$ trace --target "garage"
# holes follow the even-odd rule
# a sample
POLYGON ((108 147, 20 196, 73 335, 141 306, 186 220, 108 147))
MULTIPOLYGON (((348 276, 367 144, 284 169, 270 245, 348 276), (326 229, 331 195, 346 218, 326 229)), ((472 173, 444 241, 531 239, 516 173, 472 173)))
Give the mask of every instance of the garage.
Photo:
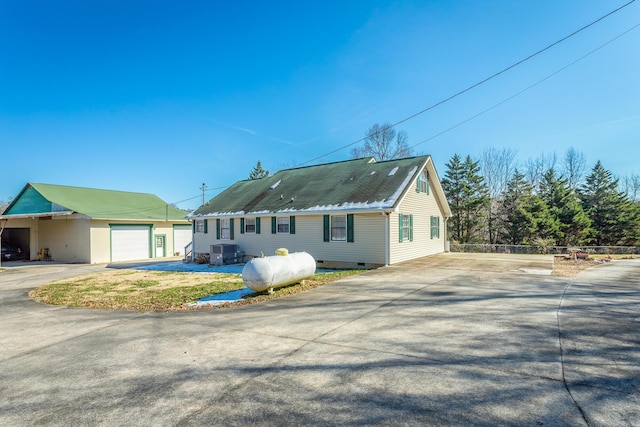
POLYGON ((181 225, 174 225, 173 231, 174 233, 173 239, 174 243, 174 255, 181 256, 185 255, 185 248, 192 240, 192 227, 189 225, 185 226, 181 225))
POLYGON ((21 249, 24 259, 29 260, 30 248, 30 228, 5 228, 2 232, 1 238, 3 243, 8 244, 15 245, 21 249))
POLYGON ((111 261, 122 261, 151 258, 151 225, 111 225, 111 261))

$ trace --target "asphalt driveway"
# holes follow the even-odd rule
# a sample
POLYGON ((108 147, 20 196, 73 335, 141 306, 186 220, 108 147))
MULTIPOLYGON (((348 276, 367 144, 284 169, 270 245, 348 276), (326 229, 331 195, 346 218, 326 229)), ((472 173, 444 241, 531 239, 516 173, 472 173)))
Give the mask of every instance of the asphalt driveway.
POLYGON ((27 297, 28 290, 54 279, 99 270, 106 266, 47 265, 12 268, 0 272, 0 425, 388 425, 454 425, 591 426, 640 425, 640 260, 619 261, 587 270, 573 281, 548 275, 552 261, 551 257, 504 255, 444 254, 373 271, 270 303, 228 309, 173 313, 142 313, 63 308, 38 304, 27 297))

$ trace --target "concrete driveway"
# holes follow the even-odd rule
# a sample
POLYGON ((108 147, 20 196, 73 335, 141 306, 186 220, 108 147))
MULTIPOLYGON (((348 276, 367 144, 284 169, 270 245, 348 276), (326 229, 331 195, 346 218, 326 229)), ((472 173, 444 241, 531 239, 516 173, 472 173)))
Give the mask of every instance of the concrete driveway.
POLYGON ((99 270, 105 266, 41 266, 10 268, 0 273, 0 425, 372 425, 593 426, 640 425, 640 260, 619 261, 585 271, 575 281, 546 275, 553 260, 549 257, 505 255, 444 254, 373 271, 274 302, 230 309, 179 313, 140 313, 62 308, 39 304, 28 299, 28 290, 55 278, 99 270))

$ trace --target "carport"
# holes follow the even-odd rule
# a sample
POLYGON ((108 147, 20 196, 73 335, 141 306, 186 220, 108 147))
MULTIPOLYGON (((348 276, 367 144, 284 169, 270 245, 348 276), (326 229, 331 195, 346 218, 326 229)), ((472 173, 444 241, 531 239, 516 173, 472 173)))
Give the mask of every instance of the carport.
POLYGON ((31 259, 30 254, 31 243, 30 238, 30 228, 26 227, 17 227, 13 228, 9 227, 4 227, 2 231, 0 238, 3 243, 11 243, 17 245, 22 251, 24 255, 26 260, 31 259))

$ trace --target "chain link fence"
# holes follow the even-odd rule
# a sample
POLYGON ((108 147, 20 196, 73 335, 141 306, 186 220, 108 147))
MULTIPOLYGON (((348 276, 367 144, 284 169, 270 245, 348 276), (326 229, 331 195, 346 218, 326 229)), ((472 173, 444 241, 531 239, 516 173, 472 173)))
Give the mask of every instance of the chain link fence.
POLYGON ((525 254, 567 254, 572 250, 579 250, 590 254, 611 255, 621 255, 640 254, 640 247, 634 246, 577 246, 573 247, 559 246, 514 245, 494 244, 460 244, 451 242, 450 245, 450 252, 457 252, 486 253, 502 253, 525 254))

